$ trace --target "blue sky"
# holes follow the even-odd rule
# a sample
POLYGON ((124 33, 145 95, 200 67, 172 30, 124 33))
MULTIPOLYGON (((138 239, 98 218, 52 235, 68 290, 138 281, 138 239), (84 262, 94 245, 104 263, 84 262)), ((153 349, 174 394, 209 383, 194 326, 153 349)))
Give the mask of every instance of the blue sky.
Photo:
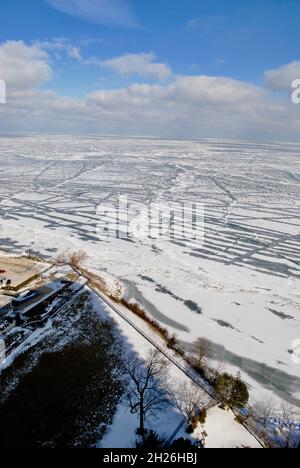
MULTIPOLYGON (((1 19, 0 44, 20 40, 27 47, 37 46, 47 54, 47 62, 52 71, 51 79, 42 80, 38 88, 52 91, 62 96, 84 99, 88 95, 100 89, 110 90, 125 89, 136 83, 166 86, 180 76, 191 76, 224 77, 259 87, 264 86, 266 72, 277 69, 299 61, 300 53, 300 0, 252 0, 248 2, 240 0, 89 0, 1 0, 1 19), (128 64, 110 61, 125 56, 135 56, 130 59, 131 67, 128 72, 128 64), (132 66, 132 60, 140 62, 132 66), (143 65, 147 71, 141 72, 143 65)), ((273 89, 277 94, 279 89, 273 89)))
MULTIPOLYGON (((108 26, 104 24, 95 24, 66 14, 56 10, 43 0, 1 0, 2 20, 0 39, 21 39, 28 42, 34 40, 48 40, 54 37, 66 37, 75 42, 85 38, 92 38, 102 40, 84 48, 84 55, 96 56, 104 60, 110 57, 130 53, 153 51, 178 74, 217 74, 260 83, 265 70, 290 62, 300 55, 300 30, 299 26, 300 4, 299 0, 252 0, 248 2, 240 0, 150 0, 131 0, 131 9, 139 27, 133 28, 115 24, 108 26)), ((79 95, 95 87, 98 78, 106 77, 94 67, 84 68, 76 67, 74 63, 58 63, 59 75, 54 86, 64 92, 70 92, 79 95), (68 90, 65 83, 69 76, 74 76, 74 69, 81 77, 72 84, 72 90, 68 90)), ((121 84, 115 79, 111 86, 121 84)))

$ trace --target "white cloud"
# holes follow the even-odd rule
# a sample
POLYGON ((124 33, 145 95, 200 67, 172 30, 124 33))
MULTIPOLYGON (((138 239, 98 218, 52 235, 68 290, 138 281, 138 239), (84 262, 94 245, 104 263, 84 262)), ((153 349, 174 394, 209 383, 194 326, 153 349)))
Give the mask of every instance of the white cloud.
POLYGON ((171 75, 171 70, 164 63, 160 63, 156 61, 157 57, 154 53, 142 53, 138 54, 129 54, 114 58, 101 62, 101 66, 108 68, 121 75, 126 77, 133 76, 139 76, 157 80, 163 80, 167 78, 171 75))
POLYGON ((75 60, 80 61, 82 60, 80 48, 75 46, 70 46, 72 47, 68 48, 67 53, 69 57, 75 59, 75 60))
POLYGON ((128 0, 46 0, 49 5, 64 13, 80 18, 87 21, 104 25, 117 25, 129 27, 138 27, 138 22, 129 4, 128 0))
POLYGON ((81 52, 81 48, 71 43, 69 39, 62 37, 57 37, 50 40, 39 41, 35 41, 34 44, 41 49, 54 53, 58 57, 65 53, 68 57, 78 61, 82 61, 81 52))
POLYGON ((265 78, 266 84, 270 89, 280 91, 290 91, 292 87, 292 82, 296 79, 300 79, 300 61, 295 61, 276 69, 268 70, 265 74, 265 78))
POLYGON ((26 45, 23 41, 8 41, 0 46, 0 77, 6 81, 8 90, 16 88, 20 89, 24 89, 38 85, 45 81, 49 80, 52 76, 52 71, 48 63, 48 54, 36 45, 30 46, 26 45))
POLYGON ((270 128, 277 124, 272 117, 282 110, 272 103, 268 103, 267 98, 262 90, 249 84, 230 79, 201 76, 197 77, 178 77, 173 83, 166 85, 133 84, 127 88, 116 90, 101 90, 89 95, 87 101, 88 108, 110 120, 114 120, 114 130, 123 133, 128 131, 133 134, 149 134, 158 136, 207 137, 251 138, 264 132, 269 137, 270 128))
POLYGON ((200 104, 220 107, 226 105, 232 108, 237 105, 241 107, 248 106, 253 101, 258 102, 264 98, 263 91, 259 88, 248 83, 228 78, 205 76, 187 76, 183 77, 177 78, 175 82, 171 87, 172 93, 176 101, 180 101, 194 105, 200 104))
POLYGON ((277 140, 299 140, 300 116, 300 105, 292 104, 289 98, 279 101, 267 90, 249 83, 224 77, 198 76, 188 76, 174 77, 168 83, 151 85, 143 83, 135 83, 120 89, 100 89, 80 99, 62 96, 55 92, 39 89, 39 85, 50 78, 52 73, 48 63, 49 56, 37 46, 28 46, 22 42, 9 42, 0 45, 0 76, 7 80, 9 91, 6 105, 0 105, 0 131, 88 132, 162 136, 189 138, 207 137, 218 138, 277 140))

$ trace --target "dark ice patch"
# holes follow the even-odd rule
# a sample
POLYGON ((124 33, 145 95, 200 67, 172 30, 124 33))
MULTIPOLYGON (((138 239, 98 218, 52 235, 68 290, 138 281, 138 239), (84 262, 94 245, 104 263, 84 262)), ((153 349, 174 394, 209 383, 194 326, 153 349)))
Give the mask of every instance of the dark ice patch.
POLYGON ((282 319, 283 320, 294 320, 294 317, 293 317, 289 315, 287 315, 281 312, 279 312, 273 309, 269 309, 270 312, 274 315, 282 319))

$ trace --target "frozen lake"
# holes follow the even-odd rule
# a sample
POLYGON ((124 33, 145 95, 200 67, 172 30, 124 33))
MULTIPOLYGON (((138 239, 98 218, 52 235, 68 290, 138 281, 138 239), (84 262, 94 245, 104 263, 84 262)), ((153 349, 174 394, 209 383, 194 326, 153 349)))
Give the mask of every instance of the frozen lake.
POLYGON ((198 336, 207 336, 213 343, 211 358, 216 361, 224 360, 230 369, 240 369, 250 385, 254 396, 271 391, 299 405, 300 365, 292 360, 291 350, 293 342, 300 337, 300 145, 273 144, 269 145, 214 141, 175 141, 167 140, 52 136, 10 137, 0 137, 0 245, 22 250, 33 243, 33 249, 50 257, 67 249, 84 249, 89 253, 93 267, 122 279, 128 298, 135 298, 154 316, 173 331, 189 350, 198 336), (120 195, 127 195, 131 202, 203 203, 205 208, 205 245, 191 240, 170 240, 99 239, 96 228, 99 218, 96 211, 100 203, 115 203, 120 195))

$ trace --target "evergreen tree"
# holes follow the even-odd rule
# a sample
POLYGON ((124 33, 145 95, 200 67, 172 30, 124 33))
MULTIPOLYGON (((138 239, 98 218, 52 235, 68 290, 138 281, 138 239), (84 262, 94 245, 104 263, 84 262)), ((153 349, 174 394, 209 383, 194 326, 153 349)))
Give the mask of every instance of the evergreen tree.
POLYGON ((155 431, 151 430, 144 435, 141 441, 139 440, 136 441, 136 448, 147 450, 159 449, 163 449, 165 444, 165 440, 156 433, 155 431))
POLYGON ((227 373, 226 373, 218 377, 216 384, 216 390, 218 397, 222 403, 232 409, 236 408, 239 409, 244 408, 247 404, 249 400, 249 393, 246 384, 242 381, 240 377, 234 377, 227 373))
POLYGON ((170 451, 171 450, 179 452, 186 452, 195 450, 197 448, 195 444, 192 443, 189 439, 180 438, 176 440, 175 440, 170 447, 170 451))

